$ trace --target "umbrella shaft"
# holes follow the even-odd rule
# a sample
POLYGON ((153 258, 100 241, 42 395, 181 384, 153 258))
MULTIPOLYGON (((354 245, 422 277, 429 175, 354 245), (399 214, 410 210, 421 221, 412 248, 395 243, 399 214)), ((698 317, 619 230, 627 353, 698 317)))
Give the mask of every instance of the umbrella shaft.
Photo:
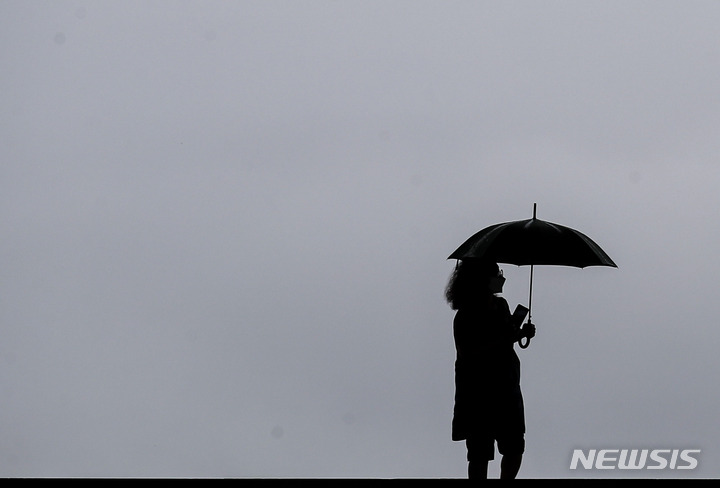
POLYGON ((532 302, 532 293, 533 279, 534 267, 535 266, 531 265, 530 270, 530 279, 529 290, 528 317, 528 322, 531 322, 532 302))

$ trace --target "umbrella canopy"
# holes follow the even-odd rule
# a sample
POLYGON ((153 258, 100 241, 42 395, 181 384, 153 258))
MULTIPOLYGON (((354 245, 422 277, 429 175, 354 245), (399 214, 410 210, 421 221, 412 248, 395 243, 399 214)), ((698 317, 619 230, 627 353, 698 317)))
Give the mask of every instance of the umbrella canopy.
POLYGON ((572 228, 534 218, 531 219, 497 224, 489 226, 473 235, 451 254, 448 259, 486 258, 501 263, 520 265, 556 265, 582 268, 590 266, 604 266, 617 267, 610 257, 591 239, 584 234, 572 228))
MULTIPOLYGON (((533 269, 535 265, 555 265, 582 268, 590 266, 601 266, 618 267, 611 258, 589 237, 577 230, 558 224, 537 219, 535 203, 532 219, 508 222, 492 225, 483 229, 470 237, 447 258, 450 259, 464 260, 484 258, 500 263, 531 266, 530 275, 529 309, 528 320, 531 322, 533 269)), ((527 347, 529 340, 520 346, 527 347)))

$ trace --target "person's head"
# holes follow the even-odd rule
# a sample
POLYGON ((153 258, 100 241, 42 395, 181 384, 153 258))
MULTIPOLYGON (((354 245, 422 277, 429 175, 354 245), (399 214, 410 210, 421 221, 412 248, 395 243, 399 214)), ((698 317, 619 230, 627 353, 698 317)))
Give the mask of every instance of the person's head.
POLYGON ((446 300, 454 310, 470 305, 483 297, 502 292, 502 288, 505 280, 497 263, 486 260, 467 259, 459 261, 448 282, 445 292, 446 300))

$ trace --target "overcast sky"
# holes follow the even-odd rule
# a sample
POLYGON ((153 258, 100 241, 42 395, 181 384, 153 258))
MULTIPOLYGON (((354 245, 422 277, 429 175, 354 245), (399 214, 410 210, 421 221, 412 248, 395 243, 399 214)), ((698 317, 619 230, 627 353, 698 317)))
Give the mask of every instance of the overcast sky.
MULTIPOLYGON (((582 230, 602 247, 620 268, 536 267, 532 306, 538 334, 521 356, 528 431, 526 455, 519 477, 720 476, 719 302, 720 114, 720 1, 342 1, 200 0, 46 1, 5 0, 0 3, 0 256, 0 476, 265 477, 466 477, 465 445, 449 439, 454 395, 452 313, 442 295, 454 262, 445 259, 465 238, 492 223, 530 218, 537 202, 538 217, 582 230), (570 456, 575 448, 690 448, 703 450, 696 471, 628 472, 569 471, 570 456)), ((528 302, 529 268, 504 265, 509 306, 528 302)))

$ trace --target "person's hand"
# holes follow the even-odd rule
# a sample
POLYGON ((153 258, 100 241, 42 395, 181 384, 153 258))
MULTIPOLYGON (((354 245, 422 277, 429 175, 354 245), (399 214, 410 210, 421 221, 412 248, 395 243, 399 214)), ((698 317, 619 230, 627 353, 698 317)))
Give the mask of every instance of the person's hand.
POLYGON ((527 322, 521 329, 521 335, 522 337, 526 337, 529 339, 535 336, 536 332, 536 328, 535 325, 530 322, 527 322))

